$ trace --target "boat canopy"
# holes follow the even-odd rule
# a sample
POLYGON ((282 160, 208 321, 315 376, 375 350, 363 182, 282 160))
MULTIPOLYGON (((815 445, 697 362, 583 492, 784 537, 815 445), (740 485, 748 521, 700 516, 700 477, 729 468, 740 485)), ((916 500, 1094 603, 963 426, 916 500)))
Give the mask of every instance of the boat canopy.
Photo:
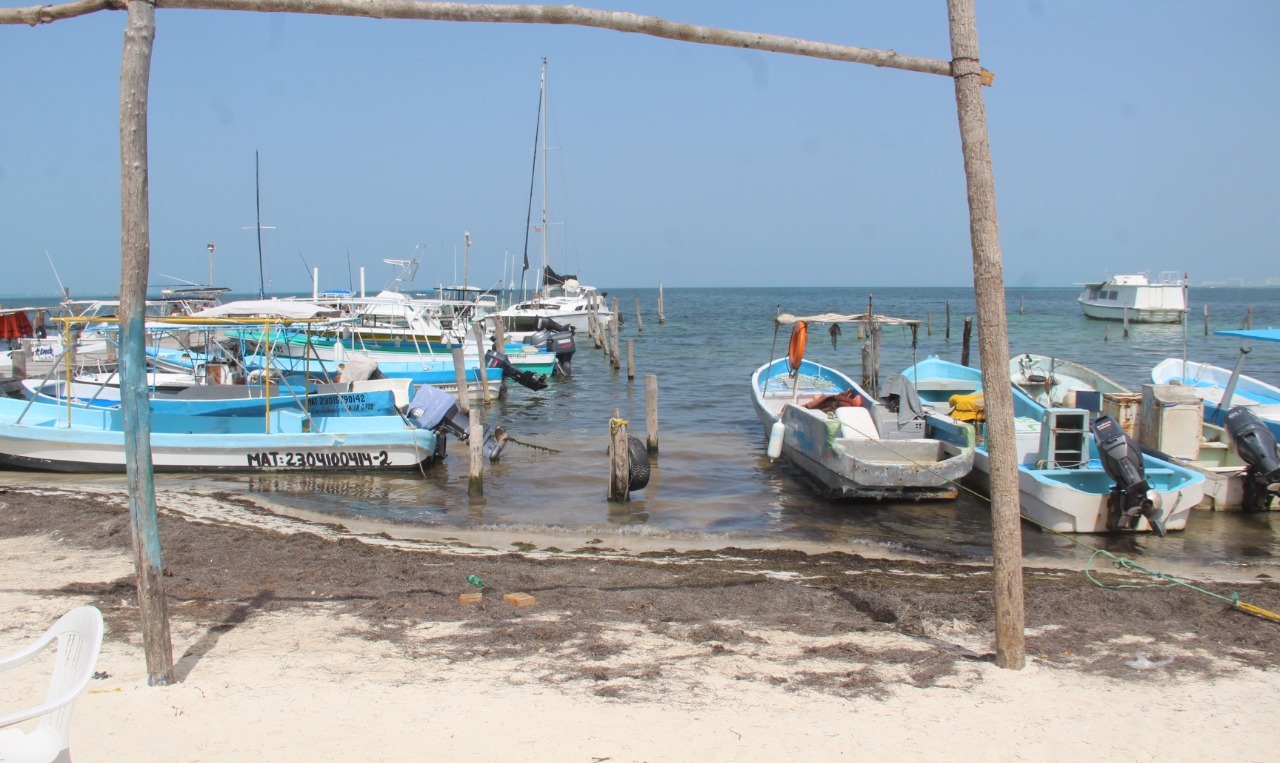
POLYGON ((1269 328, 1267 329, 1249 329, 1227 330, 1219 330, 1212 332, 1217 335, 1231 336, 1251 340, 1274 342, 1280 342, 1280 329, 1269 328))
POLYGON ((811 323, 865 323, 869 321, 891 325, 919 325, 919 320, 895 318, 885 315, 863 313, 859 314, 849 314, 827 313, 810 316, 797 316, 781 312, 774 320, 777 325, 792 325, 800 322, 811 323))
POLYGON ((280 300, 245 300, 231 302, 192 313, 189 318, 238 318, 259 317, 280 320, 303 320, 337 316, 337 311, 332 308, 310 303, 280 300))

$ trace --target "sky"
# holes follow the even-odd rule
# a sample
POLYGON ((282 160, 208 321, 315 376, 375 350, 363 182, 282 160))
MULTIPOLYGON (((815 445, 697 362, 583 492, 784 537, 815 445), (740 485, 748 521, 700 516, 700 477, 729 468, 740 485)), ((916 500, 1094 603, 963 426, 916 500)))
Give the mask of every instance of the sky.
MULTIPOLYGON (((947 77, 576 27, 383 20, 237 12, 159 10, 150 82, 149 124, 151 286, 208 283, 213 243, 213 283, 241 292, 309 292, 314 267, 322 289, 357 287, 362 266, 369 291, 384 286, 392 271, 383 258, 419 259, 418 290, 452 282, 489 287, 518 276, 526 248, 533 269, 543 261, 542 226, 541 161, 546 157, 547 263, 598 287, 963 286, 973 281, 966 195, 953 84, 947 77), (547 152, 534 152, 542 58, 548 60, 547 152), (260 202, 263 279, 259 284, 258 198, 260 202)), ((1276 85, 1280 1, 976 0, 981 64, 997 76, 985 93, 1006 285, 1020 287, 1068 286, 1118 272, 1186 271, 1193 283, 1280 280, 1280 92, 1276 85)), ((102 12, 38 27, 0 25, 0 295, 115 295, 120 283, 119 73, 125 13, 102 12)), ((949 60, 949 34, 944 0, 594 0, 580 6, 949 60)), ((0 0, 0 8, 35 5, 29 0, 0 0)))

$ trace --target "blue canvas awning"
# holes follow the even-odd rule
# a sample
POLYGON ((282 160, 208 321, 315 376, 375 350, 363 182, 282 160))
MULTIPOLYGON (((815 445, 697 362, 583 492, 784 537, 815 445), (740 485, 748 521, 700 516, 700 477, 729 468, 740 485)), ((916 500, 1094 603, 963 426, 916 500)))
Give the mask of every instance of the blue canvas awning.
POLYGON ((1253 329, 1221 330, 1213 332, 1216 335, 1232 336, 1245 339, 1272 342, 1280 342, 1280 329, 1269 328, 1267 329, 1253 329))

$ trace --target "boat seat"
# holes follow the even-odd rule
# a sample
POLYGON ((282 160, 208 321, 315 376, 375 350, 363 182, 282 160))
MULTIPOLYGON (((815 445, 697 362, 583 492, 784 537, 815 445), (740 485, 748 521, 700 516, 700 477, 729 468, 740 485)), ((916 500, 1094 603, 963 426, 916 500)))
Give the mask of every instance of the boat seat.
POLYGON ((870 411, 860 406, 847 406, 836 409, 835 416, 841 424, 841 437, 851 439, 879 439, 879 433, 870 411))

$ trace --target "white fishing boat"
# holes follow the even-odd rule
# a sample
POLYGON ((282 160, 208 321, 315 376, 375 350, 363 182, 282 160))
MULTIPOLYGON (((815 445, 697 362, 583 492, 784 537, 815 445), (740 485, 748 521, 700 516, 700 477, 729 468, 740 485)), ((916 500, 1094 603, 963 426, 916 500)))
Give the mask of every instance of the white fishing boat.
POLYGON ((1242 405, 1247 406, 1280 437, 1280 387, 1242 373, 1237 373, 1233 384, 1233 371, 1214 365, 1169 357, 1152 368, 1151 377, 1156 384, 1174 384, 1186 387, 1204 402, 1206 420, 1218 424, 1222 423, 1229 408, 1242 405), (1226 394, 1230 388, 1231 393, 1229 401, 1226 394))
MULTIPOLYGON (((419 470, 443 454, 443 435, 408 424, 402 416, 327 417, 311 415, 298 409, 280 409, 263 416, 203 416, 154 414, 150 417, 152 465, 157 472, 376 471, 419 470)), ((125 468, 125 435, 122 410, 65 405, 0 398, 0 465, 25 469, 68 472, 123 472, 125 468)))
POLYGON ((1136 323, 1181 323, 1188 309, 1186 276, 1173 271, 1163 271, 1157 281, 1153 281, 1145 274, 1126 274, 1114 275, 1102 281, 1083 283, 1084 288, 1077 299, 1087 317, 1104 320, 1125 321, 1136 323))
MULTIPOLYGON (((904 500, 947 499, 956 497, 959 484, 974 464, 974 432, 969 424, 925 413, 909 384, 887 387, 884 399, 878 400, 840 371, 803 358, 803 341, 793 344, 789 356, 764 364, 751 378, 753 406, 763 426, 770 458, 785 457, 829 497, 863 500, 904 500)), ((809 321, 833 322, 834 315, 807 318, 779 315, 778 324, 792 324, 801 336, 809 321)))
POLYGON ((1060 358, 1029 353, 1012 356, 1009 363, 1011 381, 1020 389, 1043 407, 1080 407, 1101 411, 1101 396, 1108 394, 1130 394, 1130 390, 1106 376, 1088 367, 1060 358))
MULTIPOLYGON (((1204 476, 1184 466, 1144 454, 1136 442, 1110 416, 1097 416, 1082 408, 1042 407, 1015 386, 1013 390, 1015 421, 1014 439, 1019 472, 1020 505, 1023 516, 1048 529, 1068 533, 1101 533, 1118 531, 1159 532, 1184 529, 1191 509, 1203 499, 1204 476)), ((980 430, 971 479, 980 490, 990 490, 989 466, 980 370, 930 357, 907 368, 902 374, 914 383, 924 406, 974 422, 980 430)))

